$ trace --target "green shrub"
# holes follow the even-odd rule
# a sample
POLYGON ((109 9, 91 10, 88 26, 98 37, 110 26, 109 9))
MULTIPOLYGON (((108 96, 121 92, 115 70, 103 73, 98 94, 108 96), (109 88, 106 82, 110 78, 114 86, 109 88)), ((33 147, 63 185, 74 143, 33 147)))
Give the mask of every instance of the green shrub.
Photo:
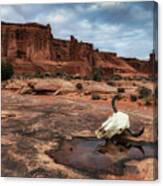
POLYGON ((157 77, 153 76, 148 76, 148 80, 151 81, 156 81, 157 79, 157 77))
POLYGON ((36 71, 35 73, 35 77, 38 78, 43 78, 44 76, 40 71, 36 71))
POLYGON ((116 81, 124 79, 121 77, 123 76, 121 76, 117 74, 118 75, 114 75, 109 78, 111 80, 115 80, 116 81))
POLYGON ((140 87, 138 90, 139 97, 140 99, 148 97, 152 95, 152 91, 149 89, 145 87, 140 87))
POLYGON ((125 91, 125 89, 123 88, 118 88, 117 91, 119 93, 124 93, 125 91))
POLYGON ((82 84, 81 83, 77 83, 76 86, 76 87, 78 90, 82 90, 83 88, 82 84))
POLYGON ((1 79, 4 80, 10 79, 14 73, 13 65, 10 63, 4 60, 2 60, 1 63, 1 79))
POLYGON ((137 100, 137 96, 135 95, 130 95, 130 99, 132 102, 136 102, 137 100))
POLYGON ((101 81, 102 80, 101 75, 101 70, 97 68, 96 67, 93 71, 93 75, 92 79, 95 81, 101 81))
POLYGON ((101 99, 100 95, 97 93, 92 93, 92 98, 91 96, 92 100, 97 100, 101 99))

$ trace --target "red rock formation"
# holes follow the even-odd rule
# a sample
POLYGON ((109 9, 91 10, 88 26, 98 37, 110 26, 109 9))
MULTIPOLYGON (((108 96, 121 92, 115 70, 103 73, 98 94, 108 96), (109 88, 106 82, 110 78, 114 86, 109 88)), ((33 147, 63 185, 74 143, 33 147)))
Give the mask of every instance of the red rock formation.
POLYGON ((52 37, 50 25, 45 26, 35 23, 18 24, 14 24, 6 23, 2 22, 1 26, 2 30, 1 34, 2 42, 2 57, 14 58, 18 58, 31 60, 40 59, 50 59, 52 58, 51 45, 52 41, 52 37))
MULTIPOLYGON (((149 66, 147 62, 136 59, 128 58, 119 58, 116 53, 106 52, 101 52, 97 50, 94 50, 92 43, 80 42, 73 36, 70 36, 70 40, 65 40, 53 38, 50 25, 42 25, 35 23, 16 24, 12 23, 7 23, 1 22, 2 54, 2 58, 6 58, 13 62, 14 67, 16 73, 27 73, 40 71, 59 72, 63 71, 69 74, 79 74, 82 76, 90 76, 94 68, 98 68, 101 70, 101 74, 105 77, 115 74, 122 74, 122 75, 130 73, 134 74, 138 71, 142 73, 148 73, 151 65, 149 66)), ((153 56, 151 54, 151 60, 153 60, 153 56)))
POLYGON ((89 61, 90 63, 91 64, 93 56, 93 45, 85 42, 78 42, 78 40, 72 36, 70 37, 70 41, 66 40, 57 39, 53 39, 53 52, 52 59, 56 61, 89 61))
POLYGON ((102 52, 95 51, 94 53, 95 63, 95 67, 101 69, 101 72, 102 76, 107 78, 108 77, 113 75, 114 74, 120 74, 122 77, 125 74, 131 74, 129 73, 135 74, 136 72, 136 70, 132 67, 126 63, 127 62, 120 58, 118 58, 116 53, 102 52))
POLYGON ((70 42, 68 40, 54 39, 53 38, 53 42, 52 45, 53 43, 52 49, 53 47, 52 54, 52 60, 59 61, 70 61, 70 53, 69 55, 70 42))
POLYGON ((140 73, 142 73, 151 74, 153 70, 155 61, 153 57, 154 56, 150 54, 149 59, 150 60, 142 60, 135 58, 127 58, 121 57, 121 59, 123 59, 126 63, 132 67, 137 71, 140 73))

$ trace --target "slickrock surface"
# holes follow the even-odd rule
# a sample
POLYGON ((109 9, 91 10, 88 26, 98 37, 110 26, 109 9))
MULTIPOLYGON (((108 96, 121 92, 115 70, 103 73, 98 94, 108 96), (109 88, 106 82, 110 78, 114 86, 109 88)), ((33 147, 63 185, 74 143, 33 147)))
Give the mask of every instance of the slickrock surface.
MULTIPOLYGON (((150 180, 154 178, 154 171, 153 166, 157 161, 157 156, 151 156, 136 160, 132 160, 125 162, 122 174, 116 175, 115 170, 112 172, 89 172, 81 170, 80 167, 76 167, 64 162, 68 160, 57 159, 55 153, 63 143, 67 146, 67 141, 77 146, 74 148, 84 148, 80 155, 86 155, 83 162, 88 159, 89 146, 86 147, 87 140, 95 138, 94 132, 108 116, 112 114, 111 101, 112 96, 117 92, 117 88, 108 85, 104 82, 100 82, 80 80, 74 80, 68 81, 61 79, 56 79, 48 78, 46 79, 10 80, 2 87, 2 172, 2 176, 35 177, 71 178, 86 178, 109 179, 141 179, 150 180), (86 142, 79 147, 77 142, 72 141, 77 137, 82 137, 86 142), (95 92, 100 95, 100 100, 93 100, 91 96, 95 92), (30 88, 27 92, 22 93, 23 87, 30 88), (83 84, 81 89, 79 85, 76 88, 77 83, 83 84)), ((144 141, 145 143, 154 143, 157 132, 157 127, 153 123, 153 105, 145 106, 141 100, 135 102, 131 102, 128 96, 136 90, 143 82, 139 81, 135 82, 137 84, 135 88, 130 81, 117 81, 122 87, 126 86, 126 99, 121 100, 117 103, 119 110, 128 113, 131 119, 131 124, 133 128, 137 129, 143 125, 145 126, 145 131, 143 135, 137 138, 129 137, 127 138, 137 142, 144 141)), ((128 149, 113 145, 105 148, 104 152, 108 152, 110 148, 115 151, 115 161, 118 156, 118 152, 122 157, 128 156, 128 149)), ((70 152, 65 151, 64 158, 70 157, 70 152)), ((130 153, 135 151, 142 156, 141 152, 136 149, 132 149, 130 153)), ((146 82, 146 86, 152 87, 152 82, 146 82)), ((76 161, 72 153, 72 161, 76 161)), ((78 161, 74 164, 78 166, 78 161)), ((90 163, 93 162, 91 158, 90 163)))

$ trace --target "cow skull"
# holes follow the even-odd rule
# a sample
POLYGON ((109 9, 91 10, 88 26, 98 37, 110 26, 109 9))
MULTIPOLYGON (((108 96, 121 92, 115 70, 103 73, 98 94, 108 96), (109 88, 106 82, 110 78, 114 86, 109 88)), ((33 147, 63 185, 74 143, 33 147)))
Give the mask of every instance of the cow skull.
POLYGON ((129 129, 130 127, 129 116, 126 114, 122 112, 119 112, 119 111, 115 113, 114 112, 112 116, 107 119, 104 123, 102 123, 101 127, 95 131, 95 133, 97 137, 97 138, 101 139, 102 138, 109 138, 109 139, 116 135, 118 135, 122 133, 125 129, 129 129))

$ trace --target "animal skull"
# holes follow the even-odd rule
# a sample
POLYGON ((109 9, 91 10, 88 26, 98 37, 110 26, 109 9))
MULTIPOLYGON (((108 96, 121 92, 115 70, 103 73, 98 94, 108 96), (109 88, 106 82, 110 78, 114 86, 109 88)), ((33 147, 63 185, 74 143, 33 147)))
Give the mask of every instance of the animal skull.
POLYGON ((124 130, 129 128, 130 127, 129 116, 126 114, 122 112, 116 112, 118 113, 113 113, 113 115, 106 120, 99 129, 96 130, 95 133, 97 137, 97 138, 101 139, 99 138, 109 138, 109 139, 116 135, 117 135, 121 134, 124 130))

